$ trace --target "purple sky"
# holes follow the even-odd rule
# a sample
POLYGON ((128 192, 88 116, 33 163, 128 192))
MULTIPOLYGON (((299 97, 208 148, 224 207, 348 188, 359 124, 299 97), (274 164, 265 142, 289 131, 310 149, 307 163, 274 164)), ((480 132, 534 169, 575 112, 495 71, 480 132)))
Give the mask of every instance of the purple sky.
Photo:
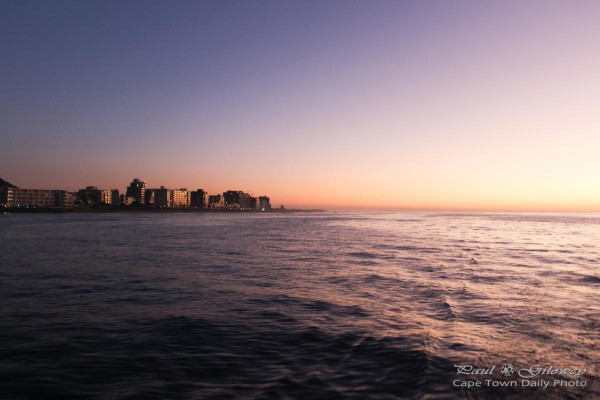
POLYGON ((599 72, 600 2, 351 1, 192 1, 5 1, 0 2, 0 177, 22 187, 77 189, 89 185, 122 190, 135 176, 146 180, 149 186, 203 188, 215 193, 230 189, 269 194, 277 204, 294 205, 474 209, 600 210, 600 134, 600 85, 599 72))

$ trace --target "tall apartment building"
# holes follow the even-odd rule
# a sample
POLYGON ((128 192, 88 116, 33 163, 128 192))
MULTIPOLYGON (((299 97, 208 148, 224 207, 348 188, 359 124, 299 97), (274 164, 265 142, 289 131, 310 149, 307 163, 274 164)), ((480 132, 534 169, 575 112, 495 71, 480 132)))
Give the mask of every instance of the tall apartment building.
POLYGON ((188 190, 184 188, 178 189, 169 189, 162 186, 157 189, 149 189, 154 195, 154 205, 158 207, 190 207, 190 194, 188 190))
POLYGON ((240 199, 240 203, 239 205, 240 209, 245 210, 253 210, 257 208, 257 199, 254 197, 247 195, 249 196, 242 196, 240 199))
POLYGON ((243 205, 247 205, 247 201, 252 201, 247 199, 252 196, 242 191, 234 191, 230 190, 223 193, 225 207, 230 208, 241 208, 243 201, 243 205))
POLYGON ((83 204, 92 206, 109 205, 114 205, 113 197, 115 194, 118 200, 119 196, 118 190, 103 190, 99 189, 95 186, 88 186, 84 189, 80 189, 77 193, 78 198, 83 204))
POLYGON ((138 178, 135 178, 128 187, 126 192, 126 196, 128 199, 132 199, 140 205, 145 204, 145 200, 146 182, 138 178))
POLYGON ((173 207, 189 207, 190 205, 190 192, 185 188, 181 188, 179 189, 173 189, 172 194, 172 201, 173 207))
POLYGON ((111 192, 111 205, 114 206, 120 206, 121 204, 119 190, 117 189, 112 189, 111 192))
POLYGON ((155 189, 149 189, 147 192, 152 193, 153 203, 149 203, 148 205, 153 205, 159 207, 172 207, 172 197, 169 192, 171 191, 163 186, 159 188, 155 189))
POLYGON ((209 203, 209 194, 202 189, 197 189, 197 190, 190 193, 190 205, 193 207, 200 208, 204 208, 208 207, 209 203))
POLYGON ((225 206, 225 202, 223 196, 219 194, 215 195, 211 195, 209 196, 208 207, 211 208, 221 208, 225 206))
POLYGON ((154 206, 155 204, 156 195, 155 191, 158 189, 147 189, 146 188, 144 197, 145 199, 144 204, 147 206, 154 206))
POLYGON ((265 210, 271 209, 270 198, 266 196, 259 196, 258 199, 258 203, 257 208, 264 211, 265 210))

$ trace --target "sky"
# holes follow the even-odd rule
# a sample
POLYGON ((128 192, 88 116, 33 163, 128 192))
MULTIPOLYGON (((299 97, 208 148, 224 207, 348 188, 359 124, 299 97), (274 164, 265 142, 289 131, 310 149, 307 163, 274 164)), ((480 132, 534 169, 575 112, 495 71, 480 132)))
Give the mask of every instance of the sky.
POLYGON ((186 1, 0 1, 0 177, 20 187, 75 190, 90 185, 123 191, 134 177, 146 180, 148 187, 201 188, 215 194, 229 189, 270 196, 273 203, 292 207, 338 207, 425 210, 548 211, 600 212, 600 2, 596 1, 186 1))

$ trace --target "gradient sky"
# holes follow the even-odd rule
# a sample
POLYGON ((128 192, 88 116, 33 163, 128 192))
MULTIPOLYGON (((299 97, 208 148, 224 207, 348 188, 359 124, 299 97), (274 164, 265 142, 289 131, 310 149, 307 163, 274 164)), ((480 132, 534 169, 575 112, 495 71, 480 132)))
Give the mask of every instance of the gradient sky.
POLYGON ((483 210, 600 211, 600 1, 194 1, 0 1, 0 176, 21 187, 77 189, 89 185, 123 190, 134 176, 146 180, 149 186, 203 188, 214 194, 231 188, 270 196, 275 205, 297 206, 483 210))

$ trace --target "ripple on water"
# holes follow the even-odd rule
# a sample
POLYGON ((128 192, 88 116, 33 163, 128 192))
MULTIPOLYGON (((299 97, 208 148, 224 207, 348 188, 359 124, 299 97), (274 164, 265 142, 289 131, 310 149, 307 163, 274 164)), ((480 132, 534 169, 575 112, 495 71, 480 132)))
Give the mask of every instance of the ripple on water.
MULTIPOLYGON (((71 333, 62 338, 57 336, 36 342, 36 337, 10 337, 10 347, 3 351, 13 365, 20 365, 19 369, 5 369, 1 390, 8 395, 18 393, 51 393, 64 398, 84 393, 101 393, 106 387, 103 382, 111 382, 111 392, 117 396, 145 396, 154 393, 151 397, 196 396, 247 396, 258 398, 281 395, 298 398, 332 395, 352 398, 394 395, 399 396, 416 396, 425 382, 425 375, 428 370, 447 371, 448 361, 412 346, 400 338, 379 338, 352 332, 332 334, 315 327, 301 325, 291 318, 285 332, 267 329, 263 326, 220 324, 197 318, 174 317, 155 320, 132 320, 109 326, 79 324, 70 326, 71 333), (55 377, 70 376, 70 385, 65 385, 55 377), (35 363, 21 363, 33 356, 37 359, 35 363)), ((280 315, 266 313, 266 317, 280 319, 280 315)))
POLYGON ((95 215, 32 216, 15 214, 0 224, 0 397, 5 398, 157 398, 251 398, 381 399, 424 398, 581 398, 582 391, 566 388, 542 391, 460 390, 452 387, 456 363, 488 364, 510 362, 517 366, 539 363, 589 368, 589 383, 585 396, 599 398, 598 382, 600 306, 596 293, 600 282, 598 217, 545 216, 537 217, 478 214, 272 215, 197 214, 191 215, 124 215, 108 222, 95 215))

